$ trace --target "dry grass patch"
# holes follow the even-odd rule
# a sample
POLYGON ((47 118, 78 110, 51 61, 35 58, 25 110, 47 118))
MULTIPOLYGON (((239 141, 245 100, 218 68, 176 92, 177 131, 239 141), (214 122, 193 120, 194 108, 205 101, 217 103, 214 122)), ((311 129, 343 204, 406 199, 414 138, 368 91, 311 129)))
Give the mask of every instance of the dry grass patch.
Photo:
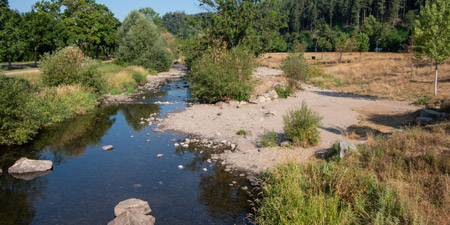
MULTIPOLYGON (((404 100, 416 100, 425 96, 433 96, 434 69, 430 65, 415 63, 412 69, 410 55, 399 53, 363 53, 362 62, 358 53, 345 53, 343 56, 343 63, 337 63, 337 53, 305 53, 305 57, 309 64, 323 71, 327 75, 313 78, 310 81, 312 84, 340 92, 374 96, 391 99, 404 100), (316 60, 312 60, 312 56, 316 56, 316 60)), ((450 62, 447 62, 440 66, 440 74, 438 88, 439 99, 448 99, 450 96, 450 62)), ((283 59, 287 56, 287 53, 270 53, 262 56, 261 61, 261 65, 273 68, 279 68, 283 59)))

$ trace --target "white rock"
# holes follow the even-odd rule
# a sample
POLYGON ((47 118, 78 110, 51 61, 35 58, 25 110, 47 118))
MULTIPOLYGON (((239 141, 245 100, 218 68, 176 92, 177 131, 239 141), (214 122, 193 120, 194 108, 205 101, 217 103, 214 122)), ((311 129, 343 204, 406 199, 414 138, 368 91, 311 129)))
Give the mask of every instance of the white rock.
POLYGON ((180 145, 177 143, 174 144, 175 147, 179 147, 180 145))
POLYGON ((203 168, 203 171, 206 172, 207 172, 207 168, 203 168))
POLYGON ((128 211, 126 211, 120 215, 113 220, 108 223, 108 225, 154 225, 155 223, 155 219, 153 216, 149 215, 145 215, 132 213, 128 211))
POLYGON ((107 146, 102 146, 102 150, 107 151, 109 151, 113 149, 114 148, 113 145, 105 145, 107 146))
POLYGON ((344 158, 345 156, 349 154, 357 151, 357 149, 355 145, 347 141, 340 141, 338 145, 338 154, 340 158, 344 158))
POLYGON ((43 172, 52 169, 53 165, 52 161, 48 160, 32 160, 25 158, 21 158, 15 162, 13 166, 12 166, 8 169, 8 173, 24 173, 43 172))
POLYGON ((179 169, 183 169, 184 167, 181 165, 178 166, 179 169))
POLYGON ((160 158, 164 156, 163 154, 157 154, 157 158, 160 158))
POLYGON ((118 216, 123 213, 127 211, 134 214, 148 215, 152 212, 148 203, 148 202, 139 199, 133 198, 122 201, 119 204, 115 206, 114 210, 115 216, 118 216))

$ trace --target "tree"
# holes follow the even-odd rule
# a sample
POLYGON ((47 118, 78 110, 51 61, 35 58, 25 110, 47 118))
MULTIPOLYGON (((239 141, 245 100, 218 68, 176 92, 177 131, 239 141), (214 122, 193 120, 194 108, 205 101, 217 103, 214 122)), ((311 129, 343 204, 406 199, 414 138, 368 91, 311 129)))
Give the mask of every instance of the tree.
POLYGON ((22 18, 19 12, 6 8, 7 4, 2 3, 0 7, 2 12, 0 30, 0 58, 8 60, 8 65, 11 66, 11 61, 17 59, 20 55, 24 53, 25 49, 25 44, 23 40, 23 33, 20 27, 21 22, 22 18))
POLYGON ((358 33, 356 37, 356 40, 357 48, 360 53, 360 61, 362 61, 362 52, 368 51, 370 47, 370 40, 367 34, 363 33, 358 33))
POLYGON ((223 0, 199 0, 201 6, 213 14, 210 16, 201 17, 201 26, 203 34, 208 41, 211 47, 215 41, 224 46, 229 50, 239 45, 245 45, 257 55, 265 50, 266 44, 270 42, 275 36, 279 35, 278 29, 285 27, 284 16, 280 13, 278 0, 241 0, 237 1, 223 0))
POLYGON ((322 53, 321 59, 322 58, 323 60, 323 54, 324 50, 327 51, 333 50, 332 49, 333 45, 332 44, 327 38, 323 37, 322 37, 318 39, 317 44, 320 49, 321 47, 322 53))
POLYGON ((171 55, 167 48, 166 44, 157 27, 147 16, 137 11, 132 11, 126 18, 122 25, 119 29, 117 35, 117 43, 119 46, 117 53, 117 62, 127 65, 138 65, 143 66, 148 69, 159 71, 164 71, 170 68, 172 61, 171 55))
POLYGON ((422 59, 426 57, 434 61, 435 67, 435 76, 434 95, 437 96, 438 70, 438 65, 442 63, 450 57, 450 1, 446 0, 436 0, 435 2, 427 1, 422 8, 418 17, 415 22, 414 37, 414 52, 418 59, 422 59))
POLYGON ((339 53, 339 57, 338 62, 341 63, 342 61, 342 53, 345 51, 347 40, 348 39, 346 34, 342 32, 337 32, 334 38, 334 40, 335 50, 339 53))

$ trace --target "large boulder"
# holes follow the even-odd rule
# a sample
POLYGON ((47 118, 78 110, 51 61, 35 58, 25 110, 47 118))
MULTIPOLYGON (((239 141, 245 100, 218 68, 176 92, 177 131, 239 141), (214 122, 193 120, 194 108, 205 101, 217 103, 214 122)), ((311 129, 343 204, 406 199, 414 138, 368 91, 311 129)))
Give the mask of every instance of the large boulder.
POLYGON ((38 177, 44 176, 53 172, 51 170, 47 170, 47 171, 36 172, 26 173, 15 173, 9 174, 12 176, 17 179, 26 180, 32 180, 38 177))
POLYGON ((352 153, 357 152, 357 149, 355 145, 347 141, 340 141, 338 145, 338 154, 340 158, 344 158, 347 155, 352 153))
POLYGON ((114 211, 116 218, 108 223, 108 225, 154 225, 155 221, 154 217, 150 215, 151 211, 149 204, 145 201, 136 198, 132 198, 121 202, 114 208, 114 211))
POLYGON ((48 160, 31 160, 26 158, 22 158, 17 161, 8 169, 8 173, 12 174, 16 173, 17 174, 28 173, 43 172, 52 169, 53 165, 52 161, 48 160))
POLYGON ((113 220, 108 223, 108 225, 154 225, 155 223, 155 219, 153 216, 140 214, 132 213, 128 210, 122 213, 113 220))
POLYGON ((126 211, 139 214, 146 215, 151 213, 151 209, 148 203, 148 202, 139 199, 133 198, 124 201, 122 201, 117 205, 115 206, 114 210, 115 216, 118 216, 122 213, 126 211))

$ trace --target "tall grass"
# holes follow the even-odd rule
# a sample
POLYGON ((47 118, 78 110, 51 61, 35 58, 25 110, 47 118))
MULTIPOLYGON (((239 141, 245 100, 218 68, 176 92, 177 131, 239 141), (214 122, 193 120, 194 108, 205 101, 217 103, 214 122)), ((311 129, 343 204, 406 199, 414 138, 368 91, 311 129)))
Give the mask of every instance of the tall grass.
POLYGON ((255 219, 257 224, 448 224, 450 209, 450 138, 450 123, 446 123, 427 130, 422 128, 415 128, 387 137, 379 137, 360 147, 360 153, 341 159, 334 157, 327 161, 316 161, 304 164, 284 164, 261 177, 260 197, 255 203, 256 208, 255 219))
POLYGON ((290 86, 296 87, 300 87, 298 82, 305 82, 309 79, 308 72, 308 64, 307 64, 305 59, 304 58, 303 53, 296 53, 294 54, 289 54, 283 61, 280 67, 283 70, 284 74, 287 78, 290 86))
POLYGON ((141 66, 131 66, 125 67, 112 63, 105 63, 100 66, 99 70, 103 75, 107 83, 108 88, 108 93, 113 94, 121 94, 118 90, 129 89, 135 89, 137 86, 145 83, 147 75, 157 73, 154 71, 149 71, 141 66))

